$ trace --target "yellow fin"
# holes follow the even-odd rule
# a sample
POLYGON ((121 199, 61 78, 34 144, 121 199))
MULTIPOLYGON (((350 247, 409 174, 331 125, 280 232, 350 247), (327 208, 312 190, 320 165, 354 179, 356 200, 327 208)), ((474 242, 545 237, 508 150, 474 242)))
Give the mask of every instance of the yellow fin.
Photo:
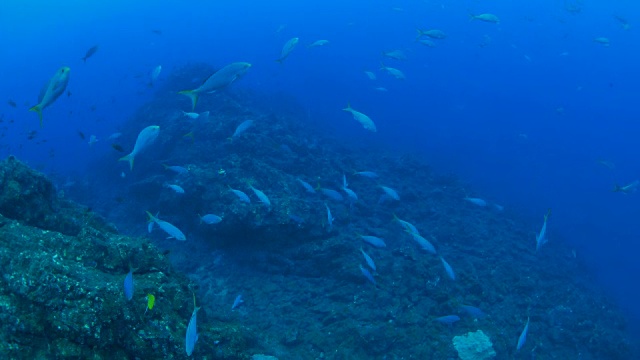
POLYGON ((29 111, 33 111, 37 113, 39 117, 40 125, 41 129, 43 126, 43 122, 42 109, 39 104, 30 108, 29 111))
POLYGON ((119 159, 118 161, 128 161, 130 165, 130 170, 134 169, 133 168, 134 162, 134 157, 129 154, 119 159))
POLYGON ((192 102, 192 111, 195 110, 196 105, 198 100, 198 93, 193 90, 186 90, 184 91, 179 91, 178 94, 181 94, 186 96, 190 98, 192 102))

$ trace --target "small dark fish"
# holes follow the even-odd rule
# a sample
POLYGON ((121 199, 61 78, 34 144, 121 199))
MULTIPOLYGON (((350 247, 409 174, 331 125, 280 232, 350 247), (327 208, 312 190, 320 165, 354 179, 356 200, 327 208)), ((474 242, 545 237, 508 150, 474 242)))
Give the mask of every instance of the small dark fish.
POLYGON ((157 35, 162 35, 162 31, 157 29, 153 29, 152 32, 153 33, 157 35))
POLYGON ((84 57, 82 58, 83 62, 87 63, 86 62, 86 60, 91 57, 96 53, 98 49, 98 45, 95 45, 88 49, 84 57))
POLYGON ((130 269, 124 280, 124 292, 125 296, 128 301, 132 299, 134 294, 134 286, 133 271, 134 271, 130 266, 130 269))
POLYGON ((114 143, 115 144, 111 144, 111 147, 115 150, 119 152, 124 152, 124 151, 123 147, 119 145, 114 143))
POLYGON ((70 97, 72 94, 70 91, 67 91, 67 97, 70 97))
POLYGON ((90 111, 92 111, 92 112, 96 110, 97 108, 97 107, 95 104, 90 106, 90 111))
POLYGON ((37 135, 37 131, 33 130, 34 131, 29 132, 27 137, 29 141, 30 140, 33 140, 37 135))
POLYGON ((9 103, 7 104, 14 108, 18 107, 17 106, 16 102, 11 99, 9 99, 7 103, 9 103))
POLYGON ((79 131, 77 132, 79 136, 82 140, 85 140, 85 134, 83 132, 79 131))

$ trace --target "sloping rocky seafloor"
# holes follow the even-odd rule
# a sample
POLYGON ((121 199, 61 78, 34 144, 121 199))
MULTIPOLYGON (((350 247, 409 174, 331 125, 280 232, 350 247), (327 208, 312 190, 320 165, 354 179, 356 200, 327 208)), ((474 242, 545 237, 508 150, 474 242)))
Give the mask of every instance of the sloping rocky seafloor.
POLYGON ((193 355, 197 358, 247 358, 259 352, 285 359, 421 359, 489 359, 490 349, 474 355, 454 346, 454 338, 480 330, 489 338, 476 345, 492 347, 498 359, 629 359, 630 353, 625 321, 617 308, 594 286, 570 248, 555 238, 536 254, 534 234, 541 224, 525 224, 515 215, 491 204, 481 207, 464 200, 467 192, 455 178, 438 174, 413 157, 390 154, 370 146, 346 145, 299 119, 304 116, 282 104, 282 100, 235 91, 202 96, 197 111, 211 111, 208 119, 186 119, 182 113, 191 104, 175 91, 192 87, 191 79, 206 76, 212 69, 195 65, 176 72, 153 101, 142 107, 126 124, 117 143, 130 150, 140 129, 157 124, 162 130, 154 147, 137 158, 132 172, 117 160, 121 152, 95 162, 96 167, 67 192, 94 209, 95 213, 58 197, 47 180, 7 159, 2 173, 30 173, 14 187, 6 174, 3 180, 2 216, 2 326, 5 350, 17 354, 48 351, 60 355, 68 351, 103 359, 116 351, 124 358, 184 358, 184 332, 193 307, 192 290, 197 297, 199 339, 193 355), (341 192, 343 173, 360 199, 354 204, 307 192, 297 179, 341 192), (185 243, 173 240, 157 229, 148 235, 145 209, 179 227, 187 236, 185 243), (438 257, 420 249, 394 216, 413 224, 438 250, 438 257), (136 270, 136 296, 128 303, 121 290, 130 262, 136 270), (375 286, 364 277, 359 266, 367 267, 360 248, 376 261, 375 286), (255 124, 239 138, 228 140, 237 125, 248 118, 255 124), (374 235, 385 239, 387 247, 379 249, 365 243, 358 235, 374 235), (201 224, 197 214, 215 213, 224 219, 218 225, 201 224), (270 211, 252 194, 249 184, 263 191, 271 199, 270 211), (531 321, 526 344, 516 353, 516 343, 528 317, 531 321), (26 201, 23 197, 31 176, 40 185, 30 194, 40 200, 26 201), (146 293, 156 293, 157 307, 144 315, 146 293), (381 185, 398 190, 400 201, 384 199, 381 185), (228 187, 247 192, 253 203, 241 203, 228 187), (448 326, 435 319, 454 314, 462 319, 448 326), (448 276, 439 257, 444 257, 456 273, 455 281, 448 276), (352 175, 361 170, 377 171, 379 179, 352 175), (180 165, 189 171, 178 175, 162 165, 180 165), (186 192, 180 195, 163 186, 168 183, 182 186, 186 192), (462 310, 462 304, 480 308, 486 316, 462 310), (245 301, 232 311, 231 306, 239 293, 245 301), (96 214, 102 214, 119 228, 120 234, 96 214), (330 227, 325 204, 335 219, 330 227))

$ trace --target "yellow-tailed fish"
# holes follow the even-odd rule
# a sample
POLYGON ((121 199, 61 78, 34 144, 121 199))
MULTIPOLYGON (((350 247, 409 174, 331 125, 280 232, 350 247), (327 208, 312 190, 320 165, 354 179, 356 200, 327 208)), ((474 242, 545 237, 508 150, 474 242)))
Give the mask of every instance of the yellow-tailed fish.
POLYGON ((351 113, 354 119, 361 123, 364 128, 370 131, 375 132, 377 131, 376 127, 373 121, 366 115, 360 112, 355 110, 348 104, 346 108, 342 109, 343 110, 348 112, 351 113))
POLYGON ((209 77, 202 85, 195 89, 191 90, 186 90, 177 92, 190 98, 192 102, 192 110, 195 109, 199 95, 203 93, 209 93, 214 92, 227 86, 246 73, 251 66, 251 64, 246 62, 236 62, 225 66, 209 77))
POLYGON ((287 58, 297 45, 299 41, 299 37, 294 37, 287 41, 283 47, 281 51, 281 53, 280 58, 276 59, 276 62, 283 63, 283 61, 287 58))
POLYGON ((135 143, 133 151, 129 154, 119 159, 119 161, 128 161, 130 165, 131 171, 133 168, 135 157, 136 156, 150 146, 157 138, 159 133, 160 127, 156 125, 152 125, 143 129, 139 134, 135 143))
POLYGON ((38 113, 41 128, 42 126, 42 110, 50 105, 65 92, 69 80, 70 68, 68 67, 61 67, 44 87, 41 92, 38 99, 39 103, 28 110, 38 113))

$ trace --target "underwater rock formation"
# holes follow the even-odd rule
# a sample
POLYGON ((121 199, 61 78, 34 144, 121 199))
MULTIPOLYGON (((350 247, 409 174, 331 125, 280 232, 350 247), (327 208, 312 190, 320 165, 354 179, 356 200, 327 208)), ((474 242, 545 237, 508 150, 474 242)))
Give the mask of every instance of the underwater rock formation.
MULTIPOLYGON (((182 275, 172 270, 167 257, 146 239, 121 236, 99 216, 78 205, 56 196, 53 184, 43 175, 32 170, 13 157, 0 162, 0 177, 2 184, 0 203, 0 329, 0 357, 4 359, 178 359, 185 358, 184 337, 188 320, 193 307, 192 292, 198 290, 182 275), (123 294, 123 281, 130 267, 134 266, 134 297, 128 302, 123 294), (155 307, 145 312, 148 293, 156 296, 155 307)), ((228 325, 218 326, 210 324, 198 345, 202 352, 213 353, 213 341, 220 338, 227 344, 241 344, 246 342, 237 327, 228 325)), ((218 349, 221 358, 240 356, 234 352, 245 347, 218 349)))
MULTIPOLYGON (((250 334, 252 350, 285 359, 348 358, 384 359, 395 358, 448 359, 457 357, 452 338, 480 329, 491 339, 497 358, 513 358, 524 318, 532 318, 527 344, 518 353, 528 357, 627 359, 629 355, 625 318, 591 283, 580 261, 560 239, 554 239, 536 254, 533 233, 539 224, 526 224, 500 206, 480 205, 465 200, 469 186, 450 176, 439 175, 416 157, 391 154, 370 144, 347 143, 303 120, 304 114, 289 109, 279 101, 261 101, 258 94, 223 91, 201 97, 196 112, 210 111, 207 121, 185 118, 182 112, 192 105, 174 91, 188 87, 192 78, 203 78, 211 71, 202 66, 185 67, 167 80, 166 85, 124 125, 122 143, 133 144, 140 129, 155 123, 162 129, 155 145, 138 158, 132 172, 117 160, 119 153, 96 162, 86 188, 76 188, 76 195, 119 226, 123 232, 151 237, 154 245, 171 250, 171 262, 201 287, 198 293, 203 316, 220 324, 239 327, 250 334), (145 211, 160 212, 159 218, 179 227, 186 235, 186 241, 167 240, 165 232, 155 229, 148 236, 145 211), (235 139, 230 139, 239 123, 252 119, 253 126, 235 139), (363 241, 361 234, 385 239, 386 247, 375 247, 363 241), (214 225, 202 223, 198 216, 211 213, 223 219, 214 225), (344 176, 359 200, 349 203, 344 189, 344 176), (270 207, 265 206, 251 190, 252 185, 270 198, 270 207), (250 197, 251 203, 242 202, 229 188, 242 190, 250 197), (240 293, 245 301, 241 307, 232 310, 232 302, 240 293), (179 195, 164 186, 175 183, 185 190, 179 195), (364 170, 377 172, 378 179, 354 174, 364 170), (425 251, 424 241, 432 242, 438 256, 425 251), (460 321, 446 325, 435 319, 460 317, 460 321), (163 165, 183 167, 182 173, 169 172, 163 165), (393 198, 385 188, 397 191, 399 200, 393 198), (365 252, 375 264, 376 271, 363 256, 365 252), (466 312, 475 306, 483 311, 466 312), (343 201, 330 190, 340 192, 343 201), (413 224, 415 230, 398 219, 413 224)), ((216 339, 208 326, 202 336, 216 339)), ((189 307, 181 309, 183 317, 190 313, 189 307)), ((227 349, 225 342, 215 349, 227 349)))

